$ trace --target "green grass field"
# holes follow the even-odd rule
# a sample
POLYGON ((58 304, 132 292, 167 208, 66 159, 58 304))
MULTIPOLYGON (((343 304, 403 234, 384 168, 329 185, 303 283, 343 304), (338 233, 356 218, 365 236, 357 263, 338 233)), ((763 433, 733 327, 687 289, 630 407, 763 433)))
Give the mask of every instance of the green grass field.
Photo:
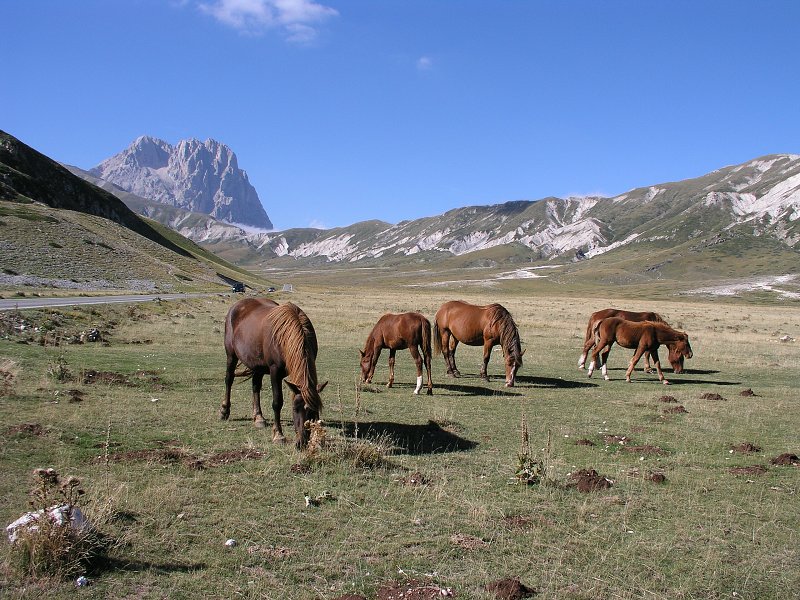
MULTIPOLYGON (((770 464, 780 453, 800 453, 798 399, 798 342, 779 342, 782 336, 800 337, 800 304, 693 300, 681 301, 568 296, 551 287, 539 296, 536 282, 515 282, 509 290, 341 287, 322 289, 301 285, 276 299, 298 303, 314 322, 320 345, 318 373, 330 382, 323 395, 325 431, 330 446, 309 457, 271 442, 271 431, 252 427, 249 383, 235 384, 230 422, 217 420, 223 393, 222 323, 233 296, 136 305, 1 314, 0 361, 6 359, 7 384, 0 396, 0 519, 7 524, 26 511, 32 469, 46 466, 81 479, 86 490, 85 511, 115 543, 102 570, 89 574, 91 585, 76 591, 73 581, 21 580, 12 569, 10 545, 4 543, 0 596, 11 598, 57 597, 334 599, 349 593, 374 598, 383 584, 413 580, 452 590, 460 598, 493 599, 484 585, 504 577, 518 577, 542 598, 790 598, 800 589, 800 467, 770 464), (440 303, 455 298, 481 303, 501 301, 516 318, 526 352, 516 388, 504 388, 499 348, 494 350, 488 383, 477 378, 481 349, 459 347, 460 379, 446 379, 442 357, 434 356, 434 396, 412 396, 416 372, 408 352, 398 352, 395 388, 386 389, 388 352, 382 354, 373 384, 359 387, 359 349, 381 313, 417 310, 432 318, 440 303), (685 375, 667 374, 671 387, 638 369, 629 385, 623 379, 630 351, 614 347, 609 361, 611 382, 576 369, 587 315, 606 306, 661 312, 671 324, 688 332, 694 352, 685 375), (541 484, 517 483, 523 418, 528 426, 532 457, 546 467, 541 484), (572 473, 591 468, 614 483, 610 488, 583 494, 570 484, 572 473), (55 346, 53 341, 94 327, 101 331, 105 342, 55 346), (747 442, 761 448, 757 453, 731 449, 747 442)), ((291 410, 283 408, 284 431, 291 437, 291 410)), ((266 384, 262 404, 269 422, 270 391, 266 384)))

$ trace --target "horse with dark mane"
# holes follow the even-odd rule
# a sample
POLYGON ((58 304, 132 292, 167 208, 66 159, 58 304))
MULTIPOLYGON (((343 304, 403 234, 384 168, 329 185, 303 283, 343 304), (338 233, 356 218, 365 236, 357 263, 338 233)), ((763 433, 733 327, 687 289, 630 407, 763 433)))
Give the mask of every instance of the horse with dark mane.
POLYGON ((266 427, 260 404, 260 393, 264 375, 269 373, 272 390, 274 419, 273 426, 273 441, 285 442, 279 415, 283 405, 282 383, 284 379, 292 394, 293 423, 296 435, 296 447, 301 448, 307 444, 309 435, 305 425, 306 420, 318 420, 322 406, 320 393, 327 383, 318 386, 315 362, 318 349, 317 339, 312 323, 301 309, 291 303, 280 305, 267 298, 246 298, 233 305, 226 316, 224 344, 227 357, 224 400, 220 409, 220 417, 225 420, 229 419, 231 388, 235 377, 242 376, 252 377, 253 420, 256 427, 266 427), (239 361, 246 367, 242 372, 235 371, 239 361))
POLYGON ((392 388, 394 381, 395 354, 397 350, 408 349, 416 365, 417 375, 415 394, 419 393, 423 380, 422 371, 423 361, 427 372, 427 394, 432 395, 431 364, 431 325, 428 319, 418 312, 409 312, 399 314, 385 313, 373 328, 366 340, 364 350, 360 351, 361 363, 362 381, 369 383, 372 379, 378 359, 383 348, 389 348, 389 378, 387 387, 392 388))
MULTIPOLYGON (((650 321, 667 323, 659 313, 646 311, 640 312, 630 311, 611 308, 593 312, 590 317, 587 325, 583 350, 578 362, 578 368, 583 369, 589 352, 595 345, 594 329, 598 322, 609 317, 619 317, 629 321, 637 322, 650 321)), ((674 351, 674 345, 667 344, 669 351, 669 360, 675 373, 683 373, 684 359, 682 355, 674 351)), ((644 370, 647 373, 653 372, 650 365, 650 354, 646 352, 644 356, 645 363, 644 370)))
POLYGON ((473 346, 483 346, 483 362, 480 373, 481 378, 488 379, 487 368, 492 348, 496 345, 500 345, 505 357, 506 387, 513 387, 517 370, 522 366, 522 351, 518 328, 510 313, 500 304, 492 304, 484 306, 474 305, 461 301, 450 301, 442 305, 435 315, 434 326, 434 350, 437 354, 442 353, 446 362, 448 375, 459 377, 460 373, 456 366, 455 353, 459 342, 473 346))
POLYGON ((675 353, 687 358, 692 358, 692 352, 687 333, 675 330, 665 323, 652 321, 636 322, 629 321, 619 317, 610 317, 598 322, 594 327, 595 348, 592 354, 592 358, 587 375, 591 377, 599 355, 602 373, 605 379, 609 379, 607 372, 607 360, 611 347, 615 342, 624 348, 636 349, 626 372, 626 381, 630 382, 630 378, 636 364, 644 353, 649 352, 653 358, 660 382, 666 384, 670 383, 664 378, 661 368, 657 350, 660 345, 673 344, 675 353))

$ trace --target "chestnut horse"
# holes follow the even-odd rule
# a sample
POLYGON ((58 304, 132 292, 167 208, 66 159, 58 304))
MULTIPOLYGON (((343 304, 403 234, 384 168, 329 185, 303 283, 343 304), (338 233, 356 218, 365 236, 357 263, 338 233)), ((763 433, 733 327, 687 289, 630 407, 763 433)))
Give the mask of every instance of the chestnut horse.
POLYGON ((665 385, 669 383, 663 376, 657 351, 660 344, 674 343, 676 353, 687 358, 692 358, 692 351, 687 334, 673 329, 665 323, 652 321, 636 322, 628 321, 619 317, 609 317, 597 323, 594 328, 595 346, 588 372, 588 377, 592 375, 599 355, 603 377, 608 380, 606 363, 611 347, 615 342, 624 348, 636 349, 626 372, 626 381, 631 382, 630 378, 637 362, 645 352, 649 352, 653 358, 659 379, 665 385))
POLYGON ((473 305, 462 301, 450 301, 442 305, 435 315, 434 326, 434 350, 437 354, 442 353, 446 362, 448 375, 459 377, 460 373, 456 367, 455 356, 456 349, 459 342, 474 346, 483 346, 483 362, 480 374, 481 378, 488 379, 487 368, 492 348, 496 345, 500 345, 505 357, 506 387, 514 387, 516 372, 522 365, 522 351, 518 329, 510 313, 500 304, 492 304, 484 306, 473 305))
POLYGON ((385 313, 373 328, 366 340, 364 350, 360 351, 361 363, 362 381, 369 383, 372 379, 382 348, 389 348, 389 379, 387 387, 391 388, 394 382, 395 355, 397 350, 408 349, 416 365, 417 373, 416 387, 413 393, 418 395, 423 383, 422 369, 423 361, 427 372, 427 395, 432 395, 431 364, 431 325, 427 318, 416 312, 409 312, 399 314, 385 313))
MULTIPOLYGON (((609 317, 620 317, 626 320, 635 322, 650 321, 667 323, 662 316, 654 312, 637 312, 609 308, 592 313, 590 317, 586 329, 584 346, 578 362, 578 368, 583 369, 589 352, 595 345, 594 329, 598 322, 609 317)), ((674 350, 674 344, 668 342, 669 356, 669 361, 675 373, 683 373, 684 357, 674 350)), ((645 365, 643 370, 647 373, 651 373, 650 355, 648 351, 644 355, 645 365)))
POLYGON ((256 427, 266 427, 260 404, 260 394, 263 376, 269 373, 272 390, 274 419, 273 426, 273 441, 285 442, 279 415, 283 405, 282 383, 284 379, 292 394, 293 420, 298 450, 307 444, 309 435, 305 425, 306 420, 318 420, 322 405, 320 393, 327 383, 318 386, 315 362, 318 348, 317 339, 313 326, 305 313, 293 303, 280 305, 269 299, 257 298, 246 298, 233 305, 226 316, 224 344, 227 357, 224 400, 220 409, 220 416, 224 421, 229 418, 231 389, 235 376, 252 376, 253 421, 256 427), (239 361, 247 368, 243 371, 235 372, 239 361))

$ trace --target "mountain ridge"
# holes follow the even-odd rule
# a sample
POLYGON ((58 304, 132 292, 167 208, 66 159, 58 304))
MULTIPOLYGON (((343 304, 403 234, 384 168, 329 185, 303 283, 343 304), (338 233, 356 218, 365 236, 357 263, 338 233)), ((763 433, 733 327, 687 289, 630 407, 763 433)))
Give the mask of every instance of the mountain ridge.
POLYGON ((128 192, 164 204, 210 215, 222 221, 247 225, 267 230, 274 228, 254 187, 250 184, 246 171, 239 169, 237 155, 226 145, 210 138, 203 142, 195 138, 181 140, 175 145, 151 136, 140 136, 125 149, 89 170, 89 174, 114 184, 128 192))

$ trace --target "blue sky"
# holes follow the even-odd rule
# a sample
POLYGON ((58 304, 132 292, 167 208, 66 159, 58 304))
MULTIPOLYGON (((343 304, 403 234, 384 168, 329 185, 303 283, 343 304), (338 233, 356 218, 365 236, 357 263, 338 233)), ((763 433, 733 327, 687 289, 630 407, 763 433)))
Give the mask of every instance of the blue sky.
POLYGON ((769 153, 800 153, 800 3, 796 0, 618 0, 351 0, 5 0, 0 3, 2 73, 0 77, 0 128, 55 159, 87 169, 121 150, 140 135, 152 135, 173 143, 188 137, 217 139, 234 149, 276 227, 341 226, 368 219, 396 222, 438 214, 460 206, 589 193, 617 194, 639 186, 683 179, 769 153))

